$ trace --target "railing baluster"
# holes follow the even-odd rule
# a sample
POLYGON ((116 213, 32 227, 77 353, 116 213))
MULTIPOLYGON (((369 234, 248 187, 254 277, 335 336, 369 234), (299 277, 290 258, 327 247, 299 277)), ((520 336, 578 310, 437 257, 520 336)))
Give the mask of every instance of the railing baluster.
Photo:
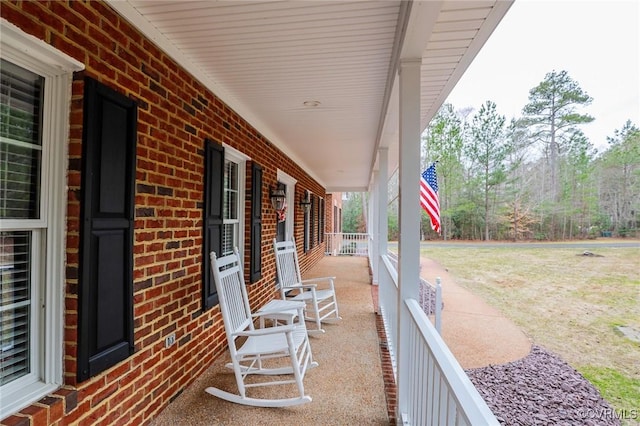
POLYGON ((435 295, 435 306, 434 310, 435 322, 435 327, 437 332, 441 334, 442 324, 442 293, 441 278, 437 276, 436 280, 435 295))

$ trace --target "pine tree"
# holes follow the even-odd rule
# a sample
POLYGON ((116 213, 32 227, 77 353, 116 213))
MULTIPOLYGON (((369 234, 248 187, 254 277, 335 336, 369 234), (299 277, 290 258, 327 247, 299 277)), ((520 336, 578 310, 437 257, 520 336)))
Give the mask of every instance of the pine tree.
POLYGON ((523 107, 523 117, 521 122, 528 127, 531 135, 534 139, 542 144, 550 166, 550 180, 548 190, 552 201, 557 201, 560 194, 558 177, 559 159, 560 154, 573 138, 575 133, 580 129, 576 126, 594 121, 592 116, 578 113, 578 108, 587 106, 592 102, 592 98, 580 88, 579 84, 570 77, 566 71, 552 71, 546 75, 544 80, 529 92, 529 103, 523 107))

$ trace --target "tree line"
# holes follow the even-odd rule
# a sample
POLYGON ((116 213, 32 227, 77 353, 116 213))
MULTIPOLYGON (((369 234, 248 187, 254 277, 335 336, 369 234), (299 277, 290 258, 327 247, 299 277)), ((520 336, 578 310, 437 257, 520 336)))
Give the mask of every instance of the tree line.
MULTIPOLYGON (((458 110, 451 104, 444 104, 423 134, 421 146, 423 170, 436 160, 441 211, 442 237, 431 231, 428 218, 423 211, 421 230, 424 239, 549 240, 591 238, 600 236, 637 237, 640 233, 640 129, 629 119, 608 137, 606 150, 598 151, 581 130, 582 126, 595 120, 586 111, 593 100, 566 71, 551 71, 542 82, 530 90, 527 104, 523 107, 521 117, 508 119, 498 113, 495 102, 487 101, 475 112, 469 108, 458 110)), ((347 199, 343 204, 343 232, 363 232, 366 194, 347 194, 347 199)), ((397 178, 394 174, 389 183, 389 238, 397 238, 397 178)))

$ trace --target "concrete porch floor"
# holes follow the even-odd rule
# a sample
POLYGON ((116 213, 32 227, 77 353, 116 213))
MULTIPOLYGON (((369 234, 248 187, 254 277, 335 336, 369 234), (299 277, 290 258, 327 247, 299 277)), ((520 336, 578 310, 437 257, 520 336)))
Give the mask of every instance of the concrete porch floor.
MULTIPOLYGON (((214 386, 238 393, 232 371, 223 366, 228 360, 228 352, 221 357, 177 397, 151 424, 156 426, 173 425, 313 425, 389 425, 385 388, 376 320, 372 299, 371 279, 367 259, 363 257, 326 257, 304 277, 336 276, 336 290, 342 321, 325 325, 326 334, 311 337, 313 355, 319 366, 308 371, 304 381, 306 393, 314 399, 311 403, 289 408, 263 408, 243 406, 221 400, 205 392, 205 387, 214 386)), ((279 387, 273 387, 267 392, 275 392, 272 397, 278 397, 279 387)))

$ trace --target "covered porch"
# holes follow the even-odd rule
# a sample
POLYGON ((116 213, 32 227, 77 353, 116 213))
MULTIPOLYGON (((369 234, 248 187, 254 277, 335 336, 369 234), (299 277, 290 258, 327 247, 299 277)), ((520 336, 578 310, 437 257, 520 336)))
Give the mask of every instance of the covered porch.
MULTIPOLYGON (((421 170, 421 134, 509 8, 511 1, 423 1, 195 3, 195 8, 176 2, 149 2, 130 0, 125 2, 109 1, 109 5, 160 46, 324 188, 326 195, 352 191, 369 192, 368 230, 369 244, 368 258, 346 258, 360 263, 368 278, 362 282, 360 299, 361 320, 348 317, 350 287, 338 295, 345 319, 313 343, 321 367, 309 373, 308 390, 315 402, 309 406, 261 415, 261 411, 235 406, 212 407, 213 402, 206 394, 195 397, 208 407, 208 423, 219 414, 239 423, 244 413, 272 423, 287 423, 286 417, 299 410, 299 416, 310 416, 308 424, 324 423, 333 416, 340 424, 382 422, 413 424, 498 424, 417 303, 419 272, 419 177, 421 170), (401 189, 397 270, 387 259, 387 187, 390 175, 397 171, 401 189), (387 337, 382 345, 389 353, 389 371, 383 372, 370 284, 379 286, 380 301, 379 314, 387 337), (388 407, 392 415, 372 414, 363 402, 352 397, 374 398, 374 405, 388 407), (393 377, 397 391, 386 401, 383 377, 393 377), (360 384, 365 377, 378 383, 357 391, 339 383, 360 384), (347 353, 364 334, 372 336, 362 349, 347 353), (366 408, 363 414, 348 414, 358 407, 366 408), (363 362, 364 354, 376 355, 363 362), (338 385, 337 391, 322 387, 338 385)), ((295 206, 309 199, 308 190, 302 200, 287 188, 287 205, 295 206)), ((277 170, 277 179, 290 189, 300 182, 277 170)), ((298 221, 292 207, 286 213, 286 228, 298 221)), ((339 257, 324 258, 319 265, 346 261, 339 257)), ((196 410, 187 405, 177 412, 193 414, 196 410)), ((348 267, 342 281, 350 282, 353 273, 348 267)), ((293 235, 293 229, 285 228, 282 235, 293 235)), ((305 224, 304 238, 312 236, 305 224)))

